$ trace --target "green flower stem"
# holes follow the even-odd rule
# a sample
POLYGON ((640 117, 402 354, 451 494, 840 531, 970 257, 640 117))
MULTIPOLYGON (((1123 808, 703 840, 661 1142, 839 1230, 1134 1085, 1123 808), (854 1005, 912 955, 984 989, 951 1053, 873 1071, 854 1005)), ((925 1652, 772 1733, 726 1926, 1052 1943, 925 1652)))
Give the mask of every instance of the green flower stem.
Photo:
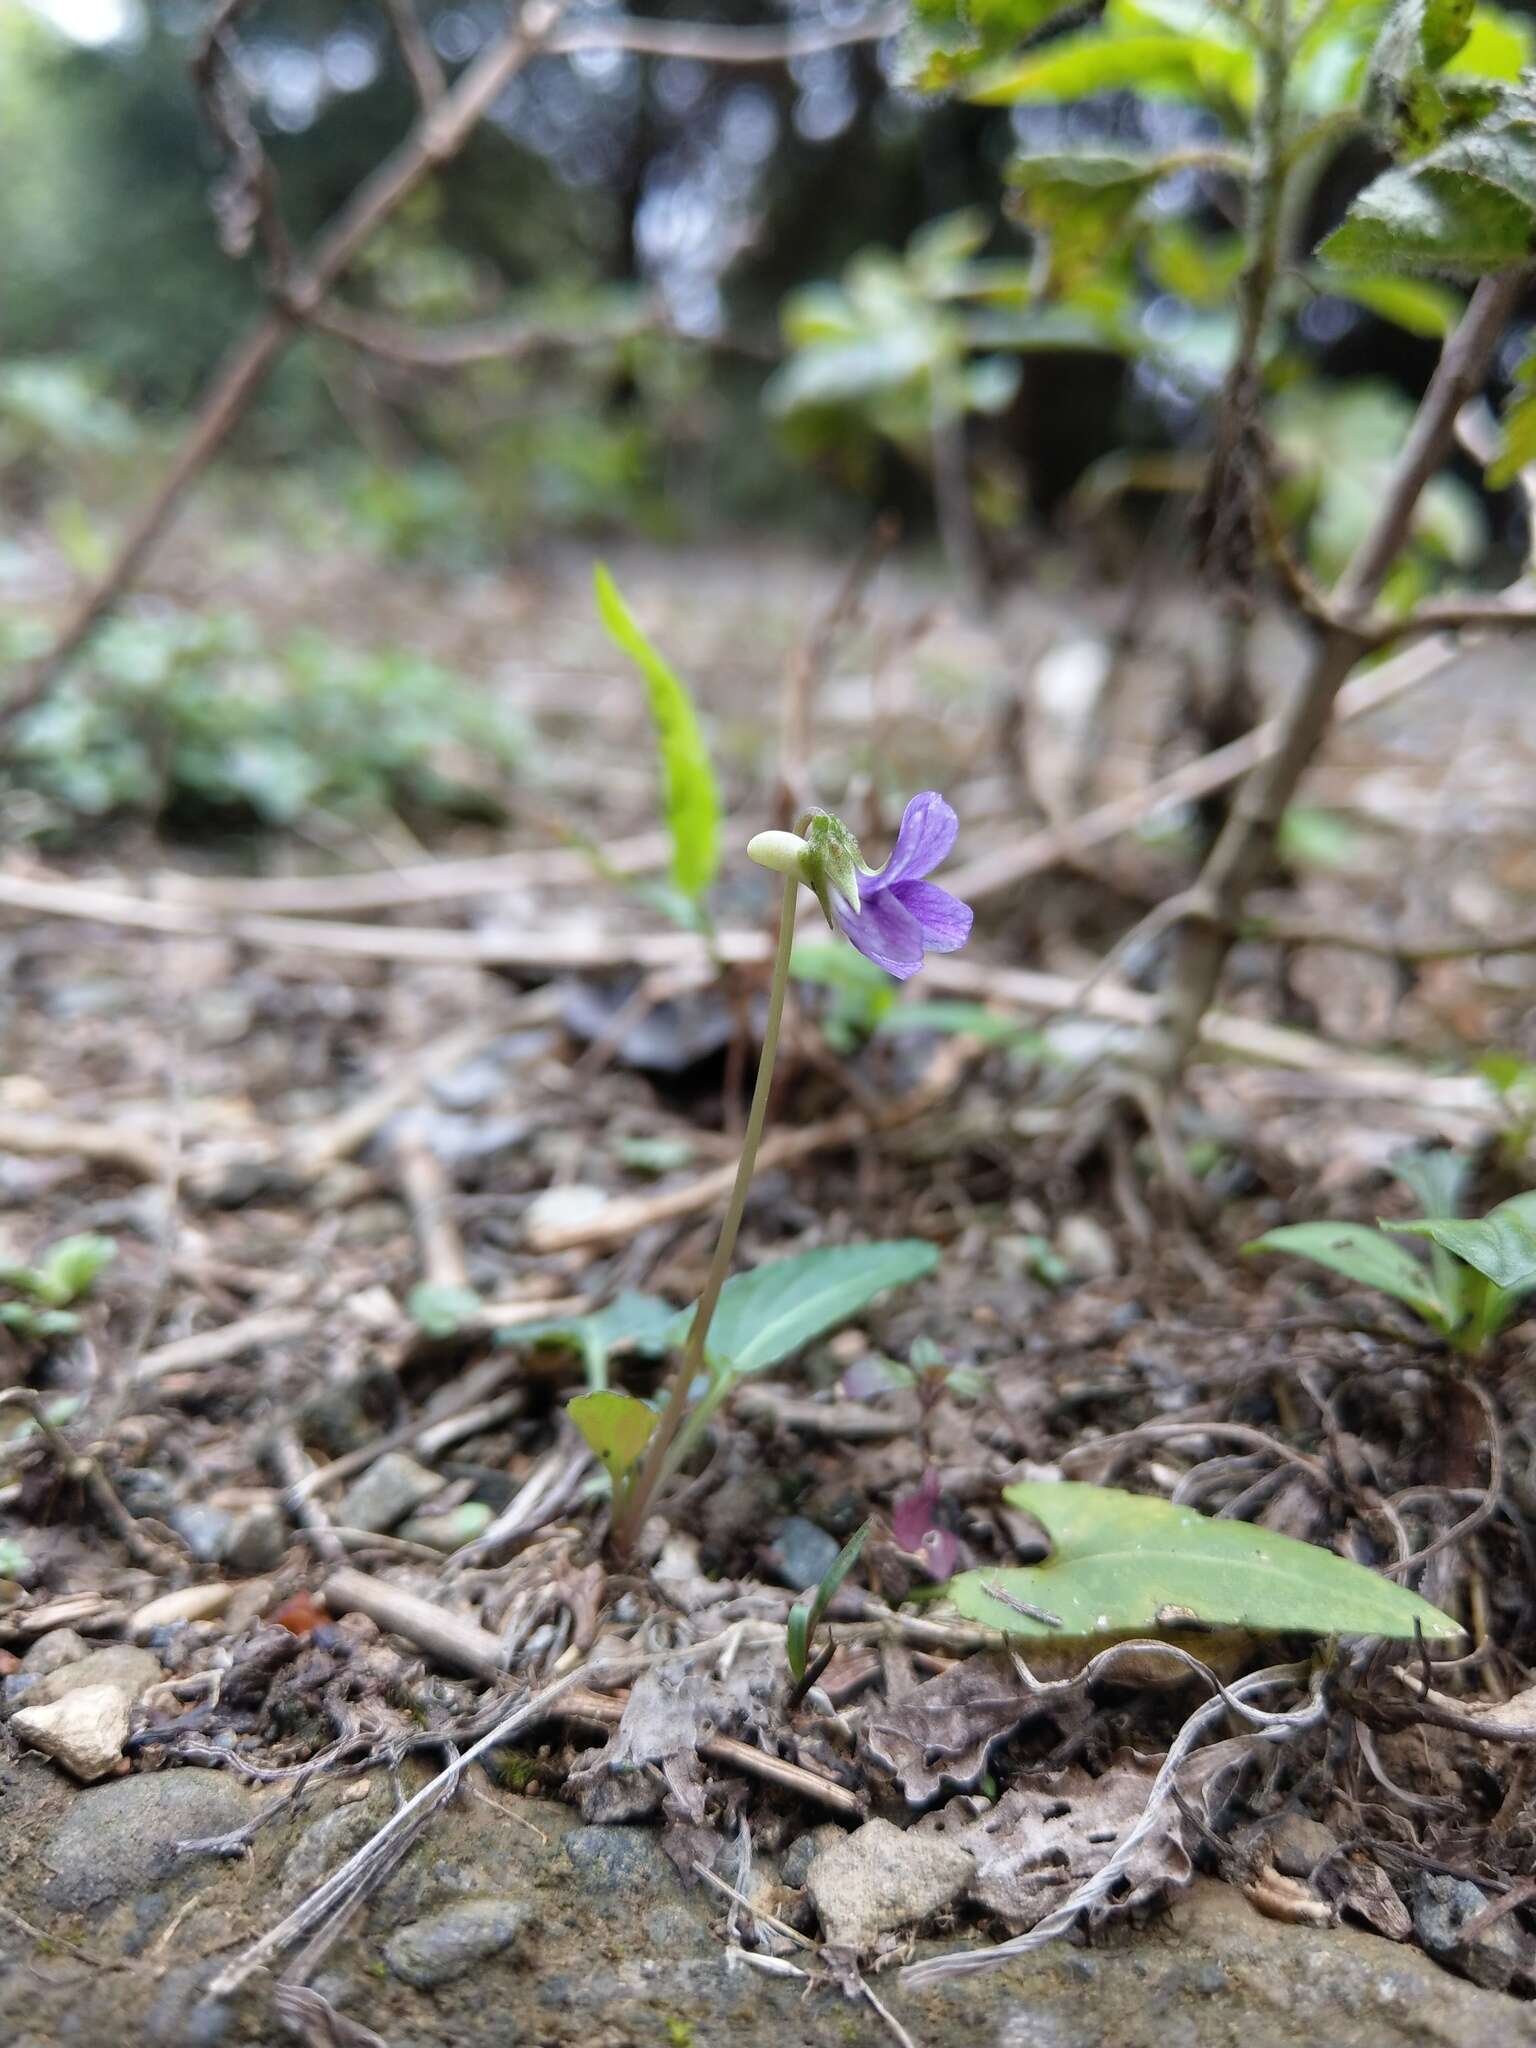
POLYGON ((786 994, 795 932, 799 877, 785 878, 760 1062, 735 1179, 705 1284, 681 1358, 668 1383, 663 1410, 627 1498, 615 1516, 611 1540, 616 1553, 629 1551, 667 1464, 668 1455, 684 1420, 690 1390, 704 1368, 708 1334, 730 1266, 766 1120, 786 994))

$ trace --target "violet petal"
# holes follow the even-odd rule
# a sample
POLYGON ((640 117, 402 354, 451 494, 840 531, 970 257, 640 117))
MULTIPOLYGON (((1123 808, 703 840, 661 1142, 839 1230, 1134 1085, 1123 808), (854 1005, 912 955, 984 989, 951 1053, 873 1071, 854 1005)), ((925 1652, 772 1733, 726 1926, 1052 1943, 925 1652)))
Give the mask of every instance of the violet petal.
POLYGON ((888 890, 870 886, 870 878, 860 877, 861 909, 856 916, 839 902, 834 904, 843 932, 860 953, 897 978, 905 980, 921 969, 923 954, 923 933, 915 916, 888 890))
POLYGON ((906 806, 894 849, 877 878, 888 887, 898 882, 927 875, 946 858, 954 843, 959 829, 956 811, 938 792, 929 790, 914 796, 906 806))
POLYGON ((922 940, 927 949, 938 952, 952 952, 964 946, 970 935, 974 918, 971 908, 939 885, 919 880, 905 880, 894 885, 890 892, 917 920, 922 930, 922 940))

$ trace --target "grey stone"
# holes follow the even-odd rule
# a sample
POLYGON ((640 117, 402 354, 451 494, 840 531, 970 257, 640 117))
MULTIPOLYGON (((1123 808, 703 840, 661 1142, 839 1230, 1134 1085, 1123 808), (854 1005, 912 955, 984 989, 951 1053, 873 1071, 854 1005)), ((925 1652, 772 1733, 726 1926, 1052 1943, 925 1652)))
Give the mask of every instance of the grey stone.
POLYGON ((189 1768, 126 1777, 76 1795, 43 1849, 43 1861, 53 1873, 41 1889, 44 1901, 59 1911, 80 1912, 153 1886, 175 1866, 175 1842, 221 1834, 249 1819, 253 1800, 244 1787, 228 1772, 189 1768))
POLYGON ((674 1870, 661 1848, 657 1834, 646 1828, 586 1826, 574 1829, 565 1837, 564 1851, 588 1890, 653 1895, 658 1887, 676 1891, 679 1883, 674 1870))
POLYGON ((782 1861, 782 1882, 789 1888, 798 1890, 804 1887, 809 1870, 817 1855, 843 1838, 846 1831, 832 1823, 823 1823, 796 1838, 785 1852, 782 1861))
POLYGON ((783 1584, 797 1591, 817 1585, 837 1557, 840 1547, 836 1539, 808 1519, 797 1515, 788 1517, 781 1525, 774 1540, 774 1572, 783 1584))
POLYGON ((401 1929, 385 1943, 384 1956, 390 1970, 403 1981, 421 1990, 454 1980, 475 1965, 507 1950, 516 1940, 529 1916, 526 1905, 508 1898, 481 1897, 456 1903, 401 1929))
POLYGON ((280 1509, 274 1503, 261 1503, 251 1507, 237 1518, 230 1532, 225 1556, 232 1569, 244 1576, 256 1576, 275 1569, 287 1549, 288 1537, 287 1523, 280 1509))
POLYGON ((1119 1256, 1112 1239, 1101 1223, 1084 1211, 1065 1217, 1057 1230, 1055 1244, 1058 1252, 1077 1277, 1084 1279, 1103 1279, 1113 1277, 1119 1270, 1119 1256))
POLYGON ((1446 1967, 1484 1988, 1495 1990, 1524 1989, 1536 1984, 1536 1941, 1508 1915, 1499 1919, 1474 1941, 1467 1941, 1462 1930, 1490 1904, 1487 1896, 1476 1884, 1441 1873, 1421 1872, 1415 1882, 1412 1901, 1414 1931, 1429 1954, 1446 1967))
POLYGON ((44 1674, 27 1693, 26 1705, 29 1710, 59 1701, 72 1691, 101 1686, 114 1686, 132 1702, 164 1677, 163 1666, 151 1651, 130 1645, 110 1645, 44 1674))
POLYGON ((904 1831, 884 1819, 875 1819, 820 1851, 810 1865, 805 1883, 829 1943, 856 1950, 870 1949, 883 1934, 909 1930, 932 1917, 959 1896, 974 1875, 975 1861, 970 1851, 946 1837, 926 1832, 904 1831))
POLYGON ((10 1725, 17 1742, 53 1758, 81 1782, 92 1783, 108 1774, 121 1760, 130 1725, 130 1699, 120 1686, 108 1684, 78 1687, 51 1704, 25 1706, 13 1714, 10 1725))
POLYGON ((1324 1824, 1300 1813, 1287 1813, 1268 1831, 1268 1846, 1275 1866, 1282 1874, 1299 1879, 1307 1879, 1319 1863, 1339 1847, 1338 1837, 1324 1824))
POLYGON ((301 1897, 321 1882, 376 1831, 378 1822, 365 1804, 356 1802, 337 1806, 308 1825, 283 1860, 279 1891, 286 1900, 301 1897))
POLYGON ((404 1452, 386 1452, 345 1492, 334 1514, 339 1526, 377 1533, 389 1530, 442 1490, 442 1480, 404 1452))
POLYGON ((52 1631, 37 1638, 21 1659, 21 1672, 36 1677, 46 1676, 66 1665, 76 1663, 91 1654, 92 1646, 75 1631, 65 1628, 52 1631))
POLYGON ((480 1536, 493 1520, 493 1510, 486 1502, 470 1501, 440 1514, 414 1516, 399 1527, 400 1539, 449 1553, 480 1536))
POLYGON ((235 1518, 226 1510, 201 1504, 180 1504, 167 1515, 168 1524, 187 1546, 193 1558, 200 1563, 216 1563, 224 1558, 235 1518))

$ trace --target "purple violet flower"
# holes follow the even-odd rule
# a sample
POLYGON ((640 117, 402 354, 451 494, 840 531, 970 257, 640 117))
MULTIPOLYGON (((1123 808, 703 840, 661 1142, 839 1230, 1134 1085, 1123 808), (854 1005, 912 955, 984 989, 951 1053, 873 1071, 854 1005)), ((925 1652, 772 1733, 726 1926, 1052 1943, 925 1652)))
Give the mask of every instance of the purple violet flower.
POLYGON ((842 931, 861 954, 900 980, 908 979, 922 967, 925 951, 951 952, 965 945, 972 928, 973 910, 947 891, 925 879, 949 854, 958 831, 957 814, 937 791, 924 791, 913 798, 906 807, 894 848, 881 870, 857 875, 860 906, 855 914, 839 896, 832 903, 842 931))

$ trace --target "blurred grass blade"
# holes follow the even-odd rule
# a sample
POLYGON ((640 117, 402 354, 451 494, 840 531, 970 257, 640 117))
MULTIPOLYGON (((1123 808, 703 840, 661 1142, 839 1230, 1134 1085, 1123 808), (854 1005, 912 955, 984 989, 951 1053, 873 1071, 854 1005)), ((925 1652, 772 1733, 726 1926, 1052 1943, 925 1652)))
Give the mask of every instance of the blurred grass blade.
POLYGON ((662 771, 664 819, 672 842, 671 874, 678 889, 698 901, 710 888, 718 868, 720 805, 718 788, 693 700, 685 684, 644 634, 606 568, 598 563, 593 574, 600 620, 613 643, 636 664, 644 681, 655 727, 662 771))

